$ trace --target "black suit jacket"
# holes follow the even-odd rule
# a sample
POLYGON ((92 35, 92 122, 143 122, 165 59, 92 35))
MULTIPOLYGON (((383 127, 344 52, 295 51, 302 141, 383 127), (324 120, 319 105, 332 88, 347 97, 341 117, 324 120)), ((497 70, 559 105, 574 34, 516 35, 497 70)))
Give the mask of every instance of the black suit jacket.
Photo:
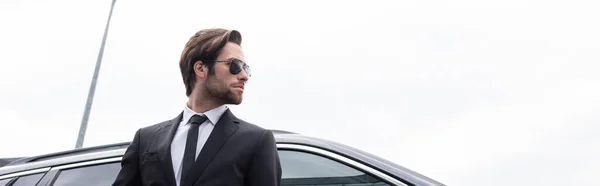
MULTIPOLYGON (((181 186, 207 186, 218 185, 237 186, 276 186, 280 184, 281 174, 281 167, 273 134, 272 132, 237 118, 228 109, 219 119, 199 155, 188 177, 182 181, 181 186)), ((112 186, 136 186, 140 185, 155 186, 161 185, 168 186, 176 186, 175 178, 171 158, 171 143, 178 126, 182 118, 182 113, 174 119, 139 129, 125 153, 121 163, 122 167, 112 186)))

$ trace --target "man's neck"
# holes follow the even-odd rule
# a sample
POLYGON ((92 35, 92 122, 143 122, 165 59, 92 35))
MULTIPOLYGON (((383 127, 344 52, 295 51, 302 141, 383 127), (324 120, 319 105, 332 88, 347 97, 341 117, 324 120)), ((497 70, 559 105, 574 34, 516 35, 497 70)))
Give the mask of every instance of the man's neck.
POLYGON ((215 101, 210 101, 210 99, 199 99, 195 97, 190 97, 188 100, 187 106, 192 110, 195 112, 200 113, 207 112, 205 111, 211 110, 218 107, 222 106, 224 104, 220 104, 213 102, 215 101))

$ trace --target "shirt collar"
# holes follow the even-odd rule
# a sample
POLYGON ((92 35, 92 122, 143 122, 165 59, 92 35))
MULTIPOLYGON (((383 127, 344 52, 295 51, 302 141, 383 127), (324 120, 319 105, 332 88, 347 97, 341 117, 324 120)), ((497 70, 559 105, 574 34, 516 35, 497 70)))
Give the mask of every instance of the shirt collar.
POLYGON ((215 125, 219 120, 225 111, 228 109, 226 105, 222 105, 213 109, 206 111, 202 113, 198 113, 189 108, 186 103, 185 109, 184 107, 182 122, 183 125, 187 124, 190 118, 194 115, 206 115, 211 124, 215 125))

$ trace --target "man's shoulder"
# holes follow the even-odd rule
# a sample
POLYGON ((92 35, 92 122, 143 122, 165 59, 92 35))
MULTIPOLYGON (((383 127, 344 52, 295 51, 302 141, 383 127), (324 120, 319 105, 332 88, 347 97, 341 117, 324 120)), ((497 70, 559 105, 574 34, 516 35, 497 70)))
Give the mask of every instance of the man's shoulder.
POLYGON ((238 133, 238 137, 242 138, 250 145, 250 149, 254 149, 254 150, 263 148, 266 146, 274 146, 276 143, 275 137, 272 131, 253 123, 248 122, 243 120, 239 120, 238 126, 239 126, 238 133))
POLYGON ((267 129, 266 129, 256 124, 249 122, 245 120, 241 119, 238 118, 240 128, 242 128, 246 130, 258 132, 264 132, 269 130, 267 129))
POLYGON ((243 133, 245 135, 249 135, 257 137, 260 137, 266 134, 272 133, 271 130, 265 128, 258 125, 254 123, 249 122, 238 118, 239 123, 238 124, 239 128, 239 132, 243 133))
POLYGON ((142 127, 138 130, 143 133, 154 133, 154 132, 162 130, 170 126, 173 121, 173 119, 169 119, 169 120, 160 121, 160 122, 152 124, 148 126, 142 127))

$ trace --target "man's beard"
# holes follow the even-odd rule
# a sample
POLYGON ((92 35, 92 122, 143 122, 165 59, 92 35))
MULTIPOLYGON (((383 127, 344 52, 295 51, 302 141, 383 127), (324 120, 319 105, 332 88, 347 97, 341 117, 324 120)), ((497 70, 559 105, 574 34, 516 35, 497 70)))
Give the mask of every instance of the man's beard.
POLYGON ((226 84, 221 80, 217 78, 213 75, 208 75, 205 85, 205 89, 208 96, 209 96, 208 99, 213 99, 216 103, 221 104, 233 104, 237 105, 241 103, 242 99, 241 94, 239 98, 233 93, 227 84, 226 84))

